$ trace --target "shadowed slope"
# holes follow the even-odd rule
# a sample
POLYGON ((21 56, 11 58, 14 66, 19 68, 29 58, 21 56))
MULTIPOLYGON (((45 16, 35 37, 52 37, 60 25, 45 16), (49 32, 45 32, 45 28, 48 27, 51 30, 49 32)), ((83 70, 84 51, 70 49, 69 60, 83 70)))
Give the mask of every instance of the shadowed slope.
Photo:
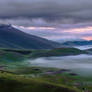
POLYGON ((10 25, 0 25, 0 47, 7 48, 13 48, 22 49, 20 48, 25 49, 48 49, 55 48, 61 45, 59 45, 59 44, 52 41, 46 40, 46 39, 31 35, 25 33, 15 28, 10 25))

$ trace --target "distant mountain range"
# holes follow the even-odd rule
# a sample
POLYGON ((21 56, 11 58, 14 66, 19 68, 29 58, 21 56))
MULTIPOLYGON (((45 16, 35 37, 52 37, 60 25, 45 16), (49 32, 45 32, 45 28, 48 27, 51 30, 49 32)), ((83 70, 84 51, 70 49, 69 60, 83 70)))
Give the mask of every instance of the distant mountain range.
POLYGON ((81 41, 86 41, 84 39, 78 38, 60 38, 62 39, 57 39, 53 41, 63 44, 62 43, 68 42, 81 41))
POLYGON ((63 43, 62 44, 62 45, 75 46, 81 46, 88 45, 92 45, 92 40, 90 41, 84 40, 82 41, 67 41, 63 43))
POLYGON ((10 25, 1 24, 0 27, 0 47, 3 48, 7 48, 22 49, 50 49, 60 47, 60 44, 46 39, 32 35, 30 35, 19 30, 10 25))

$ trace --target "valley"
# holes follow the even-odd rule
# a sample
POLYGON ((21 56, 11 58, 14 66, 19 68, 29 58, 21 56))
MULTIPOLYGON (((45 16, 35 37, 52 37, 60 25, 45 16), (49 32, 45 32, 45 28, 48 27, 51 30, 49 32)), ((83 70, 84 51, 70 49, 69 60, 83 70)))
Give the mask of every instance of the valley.
MULTIPOLYGON (((52 87, 52 89, 49 89, 45 92, 50 92, 48 91, 51 90, 51 92, 53 92, 53 90, 56 92, 59 90, 65 90, 62 92, 81 92, 83 89, 84 88, 87 90, 92 91, 91 87, 92 79, 91 80, 92 75, 91 71, 92 67, 91 66, 92 62, 92 58, 91 54, 90 54, 84 50, 81 50, 73 48, 64 48, 48 50, 28 50, 10 49, 4 49, 4 48, 0 50, 0 79, 4 84, 0 86, 4 87, 8 82, 9 83, 13 84, 15 87, 17 82, 20 86, 24 88, 30 92, 31 89, 35 90, 33 87, 32 89, 26 85, 33 83, 32 86, 33 85, 34 85, 39 88, 39 84, 40 85, 45 85, 45 84, 49 86, 55 86, 54 88, 52 87), (26 89, 23 85, 24 83, 27 87, 26 89), (60 86, 62 87, 58 88, 60 84, 60 86), (54 89, 56 87, 58 89, 54 89), (36 81, 36 84, 33 84, 35 83, 36 81), (7 83, 6 82, 7 79, 7 83)), ((12 92, 12 90, 17 90, 17 92, 20 92, 19 89, 14 88, 10 91, 8 92, 12 92)), ((38 90, 42 90, 44 87, 45 86, 40 86, 42 88, 38 90)), ((3 87, 3 89, 1 88, 3 91, 4 89, 3 87)), ((27 91, 22 91, 25 92, 27 91)), ((9 86, 7 87, 9 88, 9 86)), ((41 92, 43 91, 39 91, 41 92)))
MULTIPOLYGON (((25 33, 11 25, 2 25, 4 24, 0 25, 0 83, 0 91, 3 92, 44 92, 81 92, 85 90, 91 92, 92 92, 92 71, 91 73, 92 67, 92 51, 91 46, 86 46, 85 48, 85 45, 81 46, 82 45, 76 46, 78 45, 69 45, 70 43, 66 45, 43 38, 25 33)), ((81 43, 85 43, 85 40, 84 42, 81 43)), ((77 43, 80 44, 80 42, 77 43)))

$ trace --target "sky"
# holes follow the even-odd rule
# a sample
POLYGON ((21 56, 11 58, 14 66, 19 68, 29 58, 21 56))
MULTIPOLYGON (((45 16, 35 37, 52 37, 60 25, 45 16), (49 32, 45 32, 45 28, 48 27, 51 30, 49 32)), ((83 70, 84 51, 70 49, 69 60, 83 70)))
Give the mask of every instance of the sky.
POLYGON ((92 40, 92 0, 0 0, 0 23, 8 23, 13 25, 21 29, 25 32, 42 37, 53 40, 58 40, 63 39, 67 40, 72 39, 79 39, 92 40))

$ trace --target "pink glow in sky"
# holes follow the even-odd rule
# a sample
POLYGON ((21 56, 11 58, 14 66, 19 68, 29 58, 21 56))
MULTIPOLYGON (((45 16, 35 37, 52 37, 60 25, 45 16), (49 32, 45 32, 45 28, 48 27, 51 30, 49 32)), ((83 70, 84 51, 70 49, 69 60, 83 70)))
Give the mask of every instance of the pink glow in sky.
POLYGON ((53 40, 54 39, 76 39, 74 38, 78 39, 91 40, 92 40, 92 26, 78 27, 73 27, 75 28, 71 27, 67 28, 57 27, 37 27, 33 26, 27 27, 20 26, 20 29, 24 31, 25 32, 29 33, 30 34, 36 35, 42 37, 53 40))
POLYGON ((83 37, 84 40, 88 40, 88 41, 92 40, 92 37, 83 37))

